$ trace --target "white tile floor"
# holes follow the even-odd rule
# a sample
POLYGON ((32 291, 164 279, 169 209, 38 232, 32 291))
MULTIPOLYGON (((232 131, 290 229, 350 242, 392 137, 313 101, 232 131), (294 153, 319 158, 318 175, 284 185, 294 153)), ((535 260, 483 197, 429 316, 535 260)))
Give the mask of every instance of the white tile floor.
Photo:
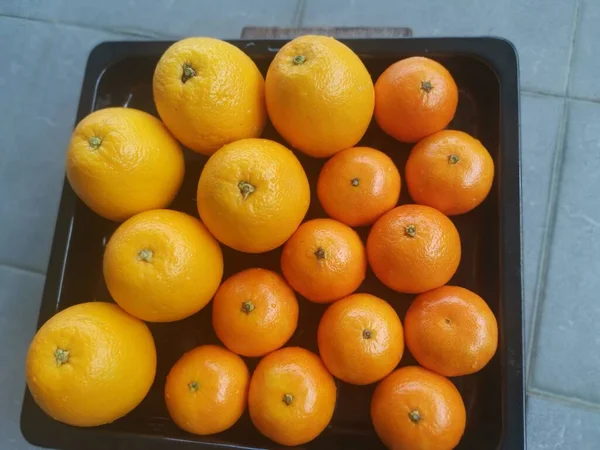
POLYGON ((243 25, 411 26, 416 36, 498 35, 514 41, 520 56, 522 95, 522 127, 524 259, 528 385, 528 441, 530 449, 597 449, 600 445, 600 307, 597 301, 600 241, 600 207, 598 201, 600 158, 600 27, 600 2, 596 0, 475 0, 400 2, 393 0, 305 0, 149 1, 1 0, 0 5, 0 117, 0 329, 3 361, 13 361, 0 370, 0 449, 29 448, 18 432, 24 351, 34 329, 64 171, 63 154, 73 123, 87 52, 102 40, 173 38, 189 35, 210 35, 225 38, 237 38, 243 25))

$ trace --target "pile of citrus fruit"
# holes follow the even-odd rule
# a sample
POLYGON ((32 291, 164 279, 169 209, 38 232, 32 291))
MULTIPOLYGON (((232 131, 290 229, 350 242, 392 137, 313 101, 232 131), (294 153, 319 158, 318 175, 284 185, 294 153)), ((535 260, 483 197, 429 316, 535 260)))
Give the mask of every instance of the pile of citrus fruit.
POLYGON ((493 159, 478 140, 461 131, 446 130, 459 104, 457 84, 441 64, 419 56, 392 63, 374 83, 362 60, 345 45, 330 37, 302 36, 281 47, 264 78, 252 60, 234 45, 211 38, 189 38, 173 44, 158 61, 153 80, 154 100, 161 120, 135 109, 108 108, 90 114, 75 128, 67 155, 67 175, 73 189, 87 206, 104 218, 122 222, 107 243, 102 266, 106 285, 116 304, 87 301, 59 312, 36 333, 27 356, 26 381, 37 404, 54 419, 76 426, 96 426, 116 420, 138 406, 154 382, 157 356, 153 338, 145 322, 174 322, 197 313, 212 300, 212 325, 223 346, 203 345, 181 355, 164 381, 165 404, 175 424, 189 432, 205 436, 231 428, 247 408, 255 429, 280 445, 299 445, 315 439, 329 424, 336 408, 337 380, 356 385, 377 384, 371 403, 371 418, 378 437, 391 449, 454 449, 465 431, 466 411, 459 391, 448 378, 480 371, 496 353, 498 333, 495 316, 482 298, 465 288, 447 285, 461 262, 461 238, 449 216, 466 213, 479 205, 489 193, 494 175, 493 159), (402 175, 390 157, 377 149, 357 146, 373 118, 382 130, 401 142, 415 143, 402 172, 413 204, 398 205, 402 175), (179 191, 186 170, 181 143, 193 151, 210 156, 197 182, 198 218, 167 208, 179 191), (223 280, 224 260, 221 245, 246 253, 262 253, 281 247, 280 274, 257 266, 223 280), (316 332, 319 355, 299 347, 284 347, 297 329, 299 311, 307 301, 328 304, 316 332), (401 293, 417 294, 402 322, 394 307, 394 298, 378 298, 360 287, 370 269, 384 286, 401 293), (288 146, 313 158, 327 158, 315 185, 311 187, 301 163, 288 146), (313 188, 327 217, 304 221, 313 188), (268 119, 287 145, 260 138, 268 119), (400 367, 405 345, 420 365, 400 367), (371 227, 365 243, 353 227, 371 227), (243 358, 261 358, 252 374, 243 358))

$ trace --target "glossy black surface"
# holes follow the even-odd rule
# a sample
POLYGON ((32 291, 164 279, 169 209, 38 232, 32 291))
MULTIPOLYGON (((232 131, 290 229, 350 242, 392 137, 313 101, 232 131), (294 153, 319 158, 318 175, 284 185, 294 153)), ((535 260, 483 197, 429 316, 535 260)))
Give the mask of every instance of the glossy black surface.
MULTIPOLYGON (((460 96, 457 114, 450 128, 463 130, 479 138, 493 156, 496 167, 496 178, 489 198, 471 213, 453 218, 462 238, 462 262, 451 283, 470 288, 487 300, 498 319, 500 334, 499 351, 487 367, 477 374, 453 379, 463 395, 468 415, 467 429, 458 449, 523 449, 524 445, 521 297, 519 140, 518 127, 518 74, 515 50, 509 42, 491 38, 359 40, 345 42, 360 55, 375 80, 386 67, 405 56, 426 55, 439 61, 449 69, 459 86, 460 96)), ((79 449, 226 448, 282 448, 258 434, 246 413, 234 427, 224 433, 207 437, 194 436, 179 429, 170 421, 163 400, 164 380, 171 365, 186 351, 200 344, 219 343, 210 324, 211 305, 196 315, 178 323, 149 325, 156 340, 159 363, 155 382, 145 401, 127 416, 109 425, 88 429, 70 427, 53 421, 38 408, 26 391, 21 420, 22 433, 31 443, 42 446, 79 449)), ((104 244, 118 225, 95 215, 76 198, 69 185, 65 182, 39 319, 39 326, 57 311, 77 303, 94 300, 111 301, 103 279, 101 266, 104 244)), ((151 81, 156 62, 169 42, 120 42, 102 44, 91 52, 82 91, 77 121, 93 110, 111 106, 128 106, 157 114, 152 99, 151 81)), ((338 381, 338 400, 335 414, 330 425, 318 439, 302 447, 309 449, 372 449, 383 448, 372 428, 369 413, 370 399, 374 386, 352 386, 338 381)), ((316 329, 324 307, 301 299, 299 327, 288 345, 298 345, 317 352, 316 329)), ((200 172, 207 158, 186 151, 187 164, 184 184, 172 207, 196 216, 195 192, 200 172)), ((225 277, 249 267, 263 267, 278 271, 280 250, 258 255, 244 254, 224 247, 225 277)), ((373 122, 360 144, 386 151, 397 164, 402 174, 410 146, 398 142, 383 133, 373 122)), ((386 288, 369 272, 359 291, 369 292, 389 301, 402 319, 413 296, 396 293, 386 288)), ((253 58, 264 73, 282 41, 233 41, 253 58)), ((326 217, 315 195, 316 180, 323 162, 297 153, 308 175, 313 192, 308 218, 326 217)), ((263 137, 284 142, 269 124, 263 137)), ((406 349, 401 365, 413 364, 414 360, 406 349)), ((404 182, 400 203, 410 202, 404 182)), ((252 371, 258 360, 245 358, 252 371)), ((359 229, 362 238, 366 239, 367 229, 359 229)))

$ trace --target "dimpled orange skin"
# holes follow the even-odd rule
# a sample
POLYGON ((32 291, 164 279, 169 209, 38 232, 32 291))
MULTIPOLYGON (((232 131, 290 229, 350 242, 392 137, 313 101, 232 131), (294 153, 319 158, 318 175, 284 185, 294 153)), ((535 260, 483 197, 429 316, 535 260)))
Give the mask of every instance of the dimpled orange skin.
POLYGON ((69 144, 66 166, 67 177, 74 191, 88 207, 101 216, 114 221, 122 221, 142 211, 167 207, 177 194, 182 183, 185 169, 183 153, 179 144, 159 120, 145 112, 129 108, 106 108, 92 113, 84 118, 75 128, 69 144))
POLYGON ((327 427, 333 415, 336 401, 336 386, 333 378, 317 355, 307 350, 297 347, 287 347, 269 354, 260 361, 251 378, 248 400, 250 417, 254 425, 262 434, 279 444, 291 446, 304 444, 314 439, 327 427))
POLYGON ((370 266, 377 277, 383 284, 399 292, 408 293, 421 293, 441 286, 447 283, 455 273, 459 265, 461 256, 461 245, 459 233, 453 223, 442 213, 430 207, 421 205, 402 205, 386 213, 373 225, 367 240, 367 255, 370 266))
POLYGON ((265 87, 267 108, 270 119, 277 131, 295 148, 313 157, 324 158, 355 145, 363 136, 371 121, 374 105, 374 90, 371 76, 358 56, 345 45, 333 38, 324 36, 305 35, 294 39, 281 48, 270 65, 266 78, 265 87))
POLYGON ((357 233, 346 225, 332 219, 313 219, 302 224, 286 243, 283 249, 281 257, 281 267, 284 276, 293 289, 309 300, 318 303, 329 303, 351 294, 357 289, 365 278, 367 262, 364 246, 357 233))
POLYGON ((380 380, 391 373, 400 362, 404 349, 404 340, 401 322, 395 310, 385 301, 372 295, 359 293, 351 295, 332 304, 322 316, 318 329, 318 339, 319 353, 327 369, 336 377, 348 383, 359 385, 366 385, 380 380))
POLYGON ((125 310, 136 317, 149 322, 168 322, 182 319, 199 311, 209 302, 220 284, 223 272, 223 257, 219 245, 199 220, 183 213, 170 210, 152 210, 137 215, 124 222, 112 235, 106 247, 103 264, 104 277, 111 296, 125 310))
POLYGON ((36 334, 29 348, 26 361, 26 380, 33 397, 42 410, 54 419, 67 424, 82 427, 97 426, 112 422, 130 412, 144 399, 154 380, 156 369, 156 350, 152 336, 147 326, 141 321, 127 314, 116 305, 102 302, 80 303, 59 312, 45 323, 36 334))
POLYGON ((381 381, 375 390, 371 403, 371 416, 376 433, 387 447, 394 450, 450 450, 456 447, 464 434, 466 423, 466 410, 460 394, 452 382, 442 376, 417 366, 406 366, 397 370, 381 381))
POLYGON ((177 425, 184 430, 199 435, 206 435, 225 431, 235 424, 245 410, 250 376, 247 368, 241 357, 222 347, 211 345, 197 347, 183 355, 171 369, 167 377, 165 387, 165 400, 170 416, 177 425))
POLYGON ((319 175, 317 187, 317 194, 322 206, 329 216, 346 224, 355 227, 370 225, 376 221, 379 217, 396 206, 400 195, 401 185, 401 177, 393 161, 384 153, 368 147, 355 147, 339 152, 326 162, 319 175))
POLYGON ((482 369, 489 362, 496 352, 498 340, 498 331, 496 318, 487 304, 480 296, 464 288, 455 286, 444 286, 427 292, 416 297, 408 309, 405 320, 405 329, 407 346, 420 365, 439 374, 450 377, 472 374, 482 369))
POLYGON ((308 209, 310 201, 310 187, 304 170, 293 152, 276 142, 264 139, 244 139, 225 146, 214 154, 205 165, 200 177, 197 194, 197 204, 200 217, 212 234, 222 243, 237 250, 250 253, 260 253, 275 249, 281 245, 291 236, 303 219, 308 209))
POLYGON ((187 147, 199 153, 210 155, 224 145, 240 139, 260 136, 266 123, 266 108, 264 96, 264 79, 253 61, 242 51, 229 43, 216 39, 204 37, 193 37, 176 42, 163 54, 156 67, 153 80, 153 89, 154 99, 160 117, 175 136, 187 147))
POLYGON ((238 354, 250 357, 259 357, 278 349, 286 343, 296 330, 298 319, 298 303, 294 292, 281 276, 269 270, 258 268, 251 268, 238 273, 227 279, 219 288, 213 300, 212 324, 216 334, 226 347, 238 354))
POLYGON ((397 62, 388 67, 378 79, 375 85, 375 117, 378 124, 386 133, 402 142, 416 142, 425 137, 445 128, 454 117, 458 101, 458 90, 455 82, 450 73, 440 64, 430 59, 422 57, 412 57, 397 62))
POLYGON ((462 214, 470 211, 482 203, 490 192, 494 176, 494 163, 489 153, 480 141, 461 131, 444 130, 425 138, 415 145, 411 151, 405 167, 405 174, 409 193, 415 202, 433 207, 448 215, 462 214))

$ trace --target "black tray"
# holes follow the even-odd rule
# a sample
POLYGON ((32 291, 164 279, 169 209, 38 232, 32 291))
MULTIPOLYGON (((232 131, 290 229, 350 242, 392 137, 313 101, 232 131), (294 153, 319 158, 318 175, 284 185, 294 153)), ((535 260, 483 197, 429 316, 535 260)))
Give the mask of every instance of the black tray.
MULTIPOLYGON (((486 368, 477 374, 453 379, 463 396, 467 411, 467 429, 458 449, 524 449, 524 405, 522 351, 522 321, 519 118, 518 72, 516 51, 508 41, 492 38, 434 38, 424 39, 344 40, 362 59, 375 80, 384 69, 399 59, 416 55, 425 55, 438 60, 450 70, 461 90, 456 117, 449 127, 463 130, 479 138, 490 152, 496 165, 496 178, 489 198, 471 213, 453 218, 462 238, 462 260, 459 270, 451 282, 473 290, 487 300, 497 317, 499 325, 499 351, 486 368)), ((233 428, 217 435, 201 437, 181 431, 169 418, 163 399, 164 381, 170 367, 184 352, 200 344, 219 343, 211 327, 211 305, 196 315, 178 323, 150 325, 158 350, 158 367, 155 381, 147 397, 138 408, 112 424, 88 429, 72 427, 53 421, 40 410, 26 390, 21 417, 21 431, 30 444, 68 449, 237 448, 282 448, 260 435, 254 428, 246 412, 233 428)), ((117 225, 95 215, 77 199, 69 184, 65 181, 39 317, 38 327, 58 311, 74 304, 93 300, 111 301, 103 280, 101 263, 105 243, 117 225)), ((151 85, 154 67, 170 42, 113 42, 100 44, 90 54, 82 89, 77 121, 96 109, 125 105, 155 114, 151 85)), ((352 386, 338 381, 338 402, 332 422, 319 438, 302 447, 312 449, 374 449, 383 448, 372 427, 369 415, 370 399, 374 386, 352 386)), ((317 353, 316 328, 325 306, 313 304, 300 297, 299 327, 288 345, 299 345, 317 353)), ((195 193, 200 171, 207 158, 186 150, 187 167, 184 184, 172 207, 197 216, 195 193)), ((260 255, 243 254, 224 247, 225 277, 249 267, 263 267, 279 271, 280 249, 260 255)), ((410 147, 387 136, 373 123, 360 143, 385 151, 394 159, 402 173, 410 147)), ((276 52, 286 41, 243 41, 231 41, 250 55, 264 74, 276 52)), ((388 300, 403 319, 412 296, 396 293, 386 288, 369 272, 359 291, 369 292, 388 300)), ((314 188, 323 161, 297 154, 314 188)), ((313 190, 308 218, 326 217, 313 190)), ((269 124, 263 137, 283 141, 269 124)), ((401 365, 414 364, 414 360, 406 349, 401 365)), ((400 203, 410 202, 404 184, 400 203)), ((251 370, 257 365, 257 359, 245 358, 251 370)), ((358 229, 364 240, 368 230, 358 229)))

